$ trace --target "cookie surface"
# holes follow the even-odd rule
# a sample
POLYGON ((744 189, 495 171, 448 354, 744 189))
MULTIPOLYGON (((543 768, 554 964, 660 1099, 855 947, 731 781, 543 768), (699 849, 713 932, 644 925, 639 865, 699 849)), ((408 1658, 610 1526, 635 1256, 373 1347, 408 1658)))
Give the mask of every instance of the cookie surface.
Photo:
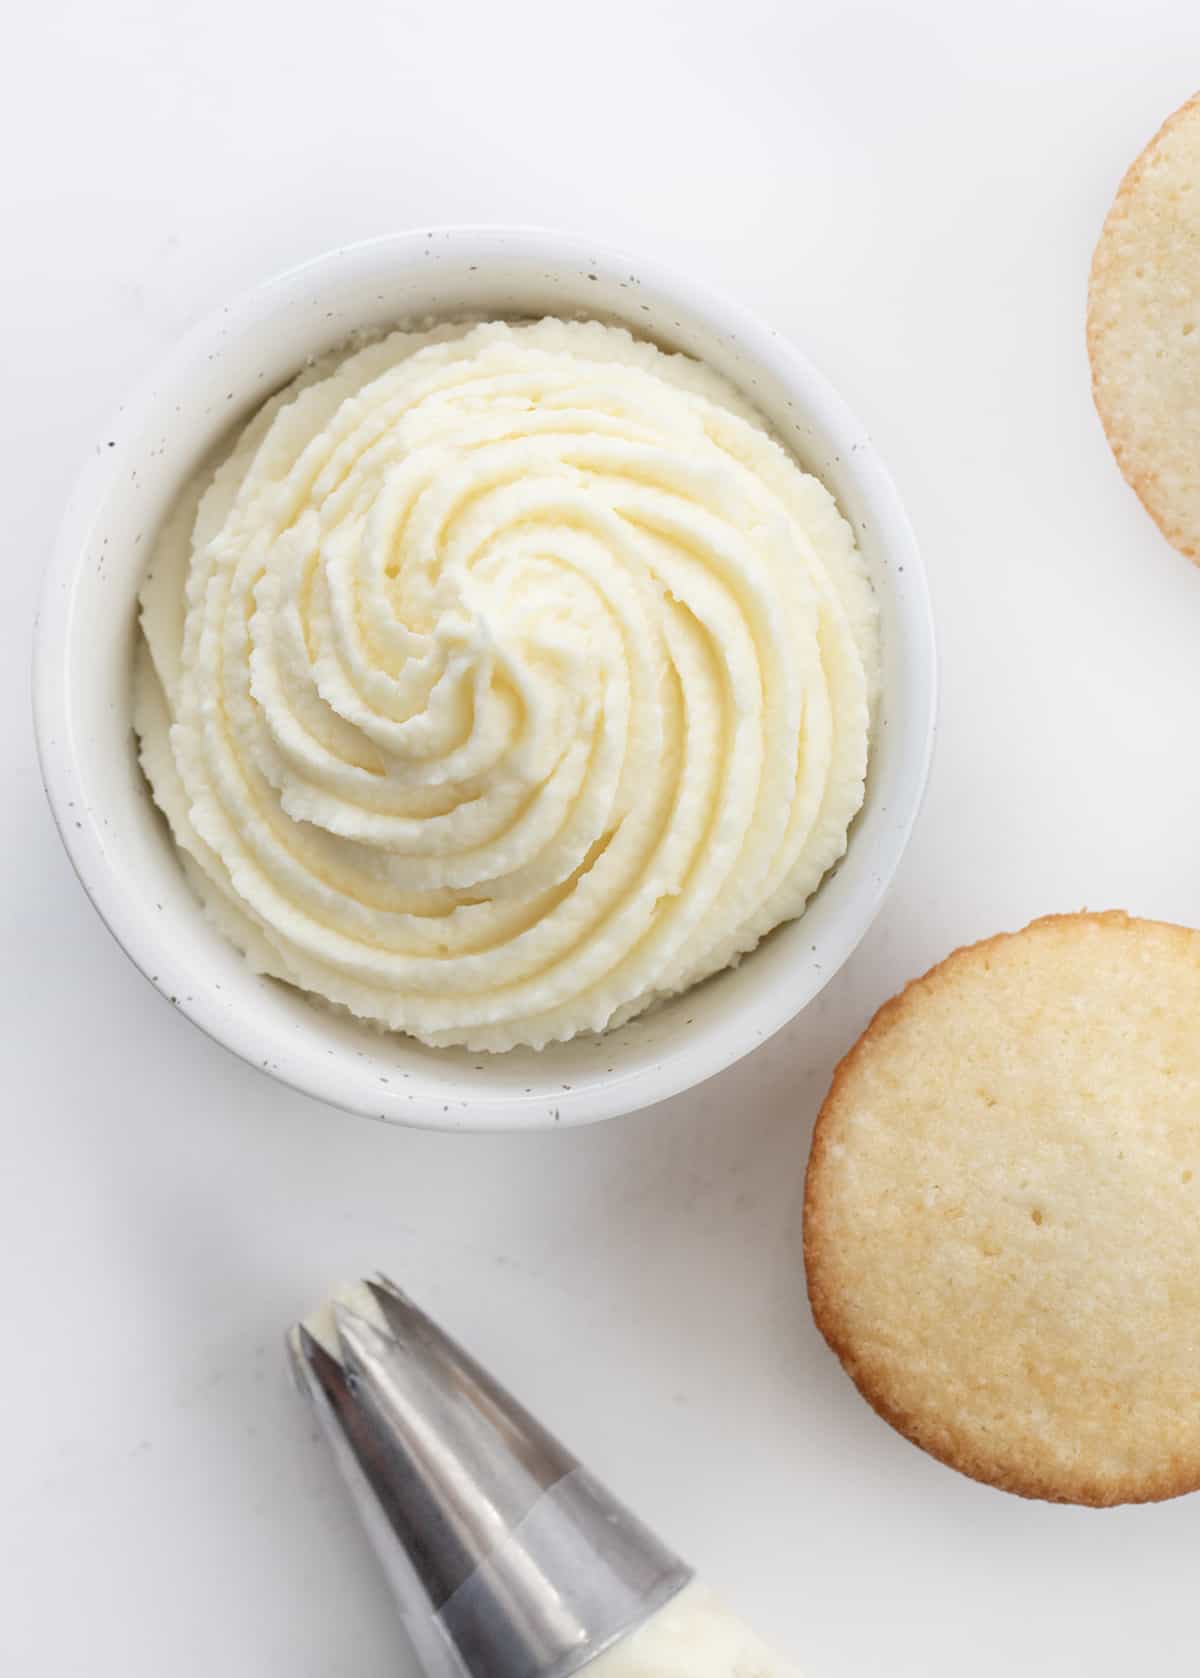
POLYGON ((1200 1488, 1200 932, 1111 913, 1058 916, 957 952, 886 1004, 842 1063, 817 1121, 806 1181, 804 1245, 809 1294, 817 1324, 868 1402, 904 1435, 953 1468, 1023 1496, 1096 1505, 1160 1499, 1200 1488))
POLYGON ((1200 563, 1200 93, 1172 115, 1127 172, 1103 228, 1092 262, 1088 305, 1087 336, 1095 402, 1119 467, 1169 541, 1183 553, 1200 563))

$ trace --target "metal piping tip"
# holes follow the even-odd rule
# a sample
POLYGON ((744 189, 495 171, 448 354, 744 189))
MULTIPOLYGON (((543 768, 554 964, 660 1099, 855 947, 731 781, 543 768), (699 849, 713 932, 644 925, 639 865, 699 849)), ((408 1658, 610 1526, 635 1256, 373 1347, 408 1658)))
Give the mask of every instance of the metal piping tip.
POLYGON ((637 1627, 690 1581, 691 1571, 596 1481, 555 1438, 395 1285, 381 1277, 343 1290, 288 1337, 300 1389, 309 1395, 391 1584, 411 1639, 430 1678, 567 1678, 637 1627))

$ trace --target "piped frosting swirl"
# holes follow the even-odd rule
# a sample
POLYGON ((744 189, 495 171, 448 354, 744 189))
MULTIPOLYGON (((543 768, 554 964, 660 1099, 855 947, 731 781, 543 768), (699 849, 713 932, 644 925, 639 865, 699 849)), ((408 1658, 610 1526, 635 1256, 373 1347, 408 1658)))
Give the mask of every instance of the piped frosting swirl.
POLYGON ((737 960, 777 924, 796 915, 843 848, 863 794, 877 647, 875 606, 849 529, 823 485, 800 469, 731 387, 704 368, 602 324, 547 321, 398 333, 313 367, 259 411, 218 468, 185 495, 163 532, 144 588, 135 715, 145 770, 208 912, 259 969, 423 1042, 499 1051, 601 1029, 737 960))

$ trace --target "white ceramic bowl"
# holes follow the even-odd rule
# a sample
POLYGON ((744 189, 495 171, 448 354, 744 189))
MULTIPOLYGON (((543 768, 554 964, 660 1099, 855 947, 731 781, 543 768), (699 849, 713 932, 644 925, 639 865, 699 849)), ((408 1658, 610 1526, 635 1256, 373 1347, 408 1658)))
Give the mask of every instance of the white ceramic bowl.
POLYGON ((860 425, 796 347, 734 306, 684 278, 577 238, 530 230, 454 228, 394 235, 329 253, 260 286, 193 329, 98 438, 63 519, 42 597, 35 658, 35 711, 43 775, 57 824, 83 886, 118 941, 159 990, 214 1039, 293 1086, 341 1107, 388 1120, 431 1127, 505 1129, 587 1122, 630 1111, 691 1087, 751 1051, 809 1003, 855 948, 875 914, 908 840, 927 777, 935 711, 935 652, 925 580, 913 537, 891 481, 860 425), (556 314, 606 317, 707 362, 743 389, 803 464, 826 482, 854 527, 881 600, 885 676, 865 801, 841 866, 825 881, 801 920, 778 930, 743 964, 606 1036, 496 1056, 426 1047, 324 1012, 281 984, 257 976, 203 918, 137 767, 130 719, 135 597, 155 528, 214 440, 295 374, 306 358, 336 346, 353 329, 465 313, 508 317, 556 314))

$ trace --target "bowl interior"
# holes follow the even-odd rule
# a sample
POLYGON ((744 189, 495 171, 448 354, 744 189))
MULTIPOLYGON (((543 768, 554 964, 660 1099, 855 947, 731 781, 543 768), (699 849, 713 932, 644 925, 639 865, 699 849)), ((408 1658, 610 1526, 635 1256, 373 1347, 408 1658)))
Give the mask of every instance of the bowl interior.
POLYGON ((451 1127, 516 1126, 579 1122, 631 1110, 696 1083, 771 1034, 813 997, 862 937, 904 847, 923 787, 932 728, 934 673, 928 606, 920 563, 892 486, 856 421, 790 345, 739 312, 613 253, 541 234, 446 230, 388 238, 332 254, 272 282, 196 329, 97 443, 66 518, 48 583, 39 634, 38 720, 47 785, 61 829, 84 886, 121 943, 156 985, 204 1029, 254 1063, 326 1100, 386 1119, 451 1127), (866 797, 844 862, 824 883, 801 920, 778 930, 743 964, 604 1037, 498 1056, 425 1047, 321 1009, 281 984, 255 976, 199 911, 137 765, 129 717, 136 592, 157 526, 179 488, 218 438, 316 354, 338 345, 351 331, 463 314, 602 316, 706 361, 742 389, 801 461, 830 487, 856 532, 882 605, 884 680, 866 797))

